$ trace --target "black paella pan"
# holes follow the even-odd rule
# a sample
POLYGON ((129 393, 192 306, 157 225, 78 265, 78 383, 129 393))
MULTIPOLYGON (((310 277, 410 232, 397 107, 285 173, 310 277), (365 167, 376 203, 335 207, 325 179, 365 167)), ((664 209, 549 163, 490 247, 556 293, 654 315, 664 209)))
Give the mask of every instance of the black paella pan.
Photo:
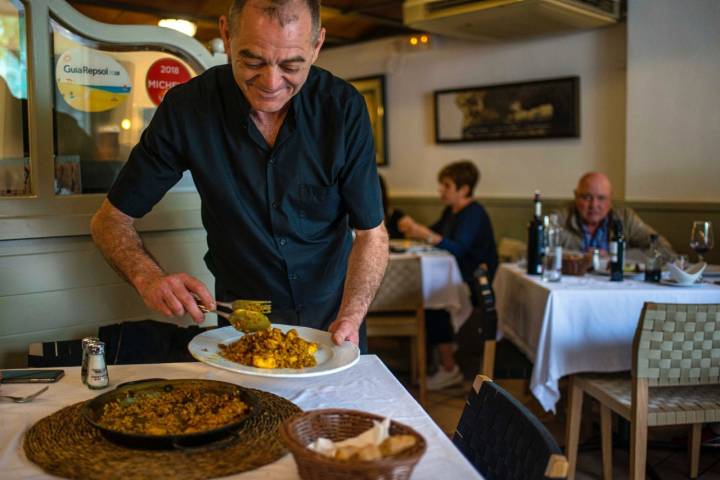
POLYGON ((257 397, 249 389, 230 383, 212 380, 194 379, 165 380, 161 379, 151 379, 121 384, 116 389, 102 394, 86 402, 82 409, 82 414, 87 421, 102 432, 109 440, 129 446, 154 449, 173 448, 184 448, 204 445, 231 436, 239 430, 244 422, 257 413, 260 408, 257 397), (171 392, 176 389, 197 389, 201 395, 209 393, 227 394, 239 399, 247 405, 248 409, 242 414, 234 417, 221 426, 189 433, 161 435, 130 433, 104 425, 100 421, 106 404, 118 402, 122 405, 128 405, 171 392))

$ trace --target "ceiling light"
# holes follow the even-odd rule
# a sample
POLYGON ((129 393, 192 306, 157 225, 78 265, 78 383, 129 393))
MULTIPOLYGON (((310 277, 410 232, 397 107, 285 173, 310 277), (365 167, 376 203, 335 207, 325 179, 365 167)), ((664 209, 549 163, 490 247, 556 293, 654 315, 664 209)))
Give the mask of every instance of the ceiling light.
POLYGON ((193 37, 197 30, 197 25, 193 22, 183 19, 161 19, 158 23, 159 26, 176 30, 189 36, 193 37))

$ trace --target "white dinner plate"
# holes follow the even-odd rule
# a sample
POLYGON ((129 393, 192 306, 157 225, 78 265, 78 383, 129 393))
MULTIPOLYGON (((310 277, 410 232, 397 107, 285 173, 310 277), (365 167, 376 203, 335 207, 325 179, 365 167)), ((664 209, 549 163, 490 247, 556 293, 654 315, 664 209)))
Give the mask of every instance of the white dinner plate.
POLYGON ((208 330, 194 337, 189 343, 188 348, 193 357, 206 364, 223 369, 248 375, 270 377, 293 378, 304 378, 325 375, 335 373, 351 367, 359 360, 360 353, 358 347, 350 342, 346 342, 341 346, 334 345, 329 332, 306 327, 277 324, 273 324, 273 328, 278 328, 284 333, 291 329, 295 329, 301 339, 318 343, 318 351, 314 354, 317 362, 316 366, 307 368, 297 369, 284 368, 280 369, 266 369, 243 365, 229 360, 221 356, 219 352, 219 344, 229 344, 236 341, 244 335, 231 326, 208 330))
POLYGON ((682 284, 677 282, 677 281, 670 279, 662 279, 659 284, 676 287, 680 287, 695 288, 701 287, 704 285, 701 283, 696 283, 682 284))
POLYGON ((418 253, 432 251, 437 249, 433 246, 426 243, 421 242, 413 240, 405 239, 391 239, 389 242, 392 251, 396 252, 407 253, 418 253))

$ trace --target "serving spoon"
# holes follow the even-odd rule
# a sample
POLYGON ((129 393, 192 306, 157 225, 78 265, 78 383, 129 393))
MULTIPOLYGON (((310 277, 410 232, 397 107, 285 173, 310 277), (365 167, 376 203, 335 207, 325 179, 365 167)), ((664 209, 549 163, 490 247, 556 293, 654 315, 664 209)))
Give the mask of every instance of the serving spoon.
POLYGON ((271 327, 271 323, 269 319, 265 314, 255 311, 243 309, 235 309, 231 314, 217 310, 211 310, 199 303, 198 308, 204 313, 214 313, 228 320, 233 327, 237 330, 246 333, 255 332, 265 330, 271 327))

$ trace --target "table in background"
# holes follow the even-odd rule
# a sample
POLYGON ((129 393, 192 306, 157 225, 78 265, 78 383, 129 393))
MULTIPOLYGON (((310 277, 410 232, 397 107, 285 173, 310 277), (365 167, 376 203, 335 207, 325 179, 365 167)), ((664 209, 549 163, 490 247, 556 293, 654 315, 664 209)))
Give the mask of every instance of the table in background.
POLYGON ((610 282, 608 277, 592 275, 579 277, 563 276, 561 282, 543 282, 539 276, 530 276, 514 264, 501 264, 493 283, 498 315, 498 331, 520 348, 534 364, 530 385, 531 391, 546 410, 553 410, 560 397, 558 382, 563 376, 583 372, 609 372, 631 370, 632 341, 644 302, 669 303, 720 303, 720 286, 705 284, 699 287, 674 287, 627 279, 622 282, 610 282))
POLYGON ((444 309, 450 313, 453 326, 456 332, 472 313, 472 306, 467 285, 463 280, 455 257, 446 251, 438 249, 428 249, 430 250, 414 253, 391 253, 389 259, 390 263, 395 259, 406 258, 410 256, 420 256, 421 262, 424 306, 427 309, 444 309))
MULTIPOLYGON (((124 382, 146 378, 197 378, 226 381, 274 393, 292 401, 304 410, 324 408, 346 408, 366 411, 385 416, 415 428, 425 439, 429 447, 412 474, 413 479, 455 478, 460 479, 482 478, 427 414, 375 355, 363 355, 354 367, 331 375, 298 379, 283 379, 249 376, 221 370, 198 363, 187 363, 109 366, 111 387, 124 382)), ((3 478, 22 479, 56 478, 45 473, 25 457, 22 447, 23 435, 38 420, 66 406, 92 398, 101 392, 90 390, 81 384, 79 367, 65 367, 66 376, 30 404, 19 404, 3 401, 0 405, 0 470, 3 478)), ((294 458, 289 453, 276 462, 251 471, 225 478, 250 479, 299 479, 294 458)), ((21 384, 2 384, 2 392, 9 394, 26 394, 38 389, 39 385, 21 384)))

